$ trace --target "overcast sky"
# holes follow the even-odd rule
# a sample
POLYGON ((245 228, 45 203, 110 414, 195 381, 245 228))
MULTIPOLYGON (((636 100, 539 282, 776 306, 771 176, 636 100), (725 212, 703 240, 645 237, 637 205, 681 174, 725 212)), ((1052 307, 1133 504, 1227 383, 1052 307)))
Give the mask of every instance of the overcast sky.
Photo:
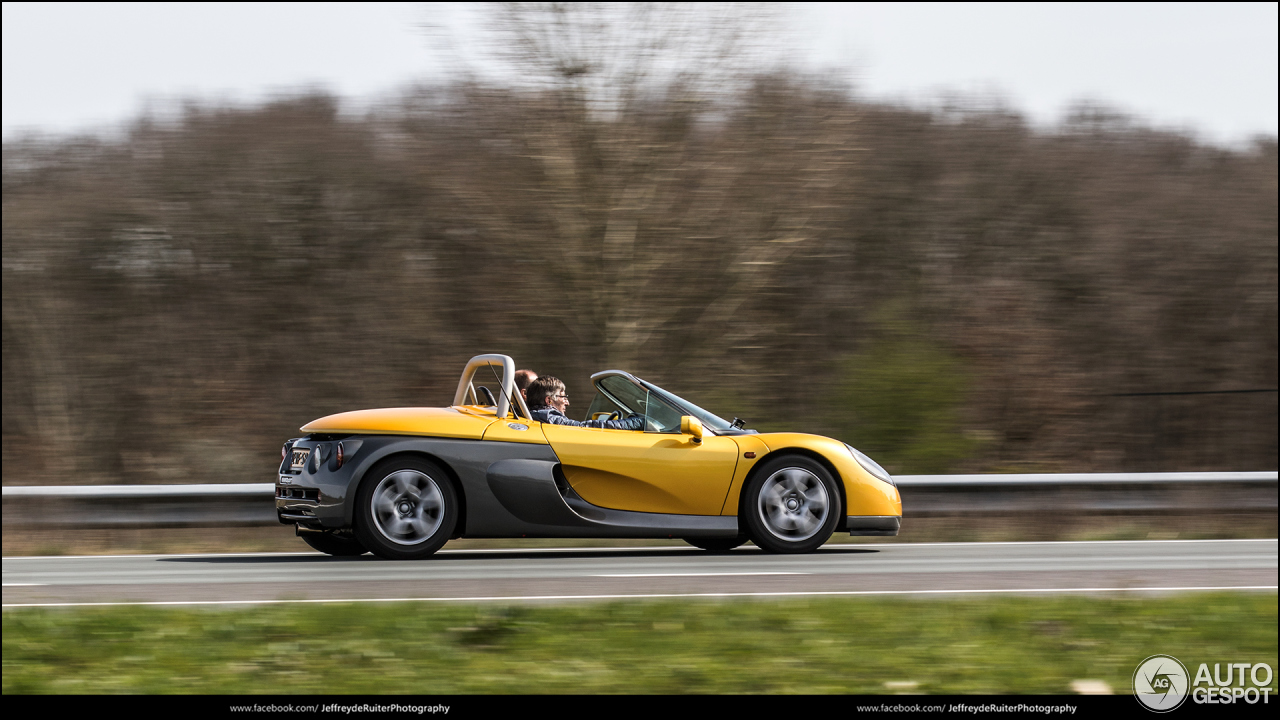
MULTIPOLYGON (((822 4, 789 6, 792 39, 804 63, 844 76, 864 95, 923 104, 954 92, 999 98, 1043 125, 1055 122, 1070 103, 1084 99, 1106 103, 1161 127, 1184 128, 1214 142, 1237 144, 1256 134, 1277 134, 1277 4, 1117 4, 1024 5, 996 4, 822 4)), ((361 103, 412 82, 444 76, 440 53, 431 50, 422 25, 445 26, 465 46, 471 11, 457 6, 383 3, 341 4, 35 4, 3 3, 3 132, 6 139, 25 128, 57 132, 110 129, 143 111, 182 97, 252 101, 302 86, 321 87, 361 103)))

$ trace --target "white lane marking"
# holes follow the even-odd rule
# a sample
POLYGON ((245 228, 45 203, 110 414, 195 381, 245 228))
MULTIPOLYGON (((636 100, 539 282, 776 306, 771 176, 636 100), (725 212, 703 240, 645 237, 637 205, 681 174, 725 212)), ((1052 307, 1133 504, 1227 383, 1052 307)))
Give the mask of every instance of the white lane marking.
POLYGON ((468 549, 462 548, 441 550, 438 554, 478 554, 524 552, 542 553, 565 552, 611 552, 626 551, 639 552, 662 551, 675 551, 695 553, 705 552, 688 545, 665 546, 628 546, 606 547, 572 547, 550 548, 521 548, 517 547, 505 548, 478 548, 468 549))
POLYGON ((72 556, 62 555, 38 556, 4 556, 2 560, 45 560, 126 559, 179 558, 207 557, 211 558, 228 557, 280 557, 314 555, 325 555, 322 553, 310 552, 265 553, 200 553, 178 554, 137 554, 72 556))
POLYGON ((40 586, 44 586, 48 584, 43 583, 2 583, 2 587, 19 587, 40 586))
POLYGON ((593 575, 590 577, 617 578, 639 578, 662 577, 701 577, 724 576, 747 576, 770 575, 807 575, 812 573, 794 572, 774 572, 762 571, 760 572, 700 572, 678 573, 626 573, 593 575))
MULTIPOLYGON (((247 553, 136 554, 72 556, 61 555, 41 556, 4 556, 3 560, 61 560, 116 559, 192 558, 198 557, 217 558, 252 557, 284 557, 301 556, 328 557, 325 553, 306 551, 305 552, 247 553)), ((528 553, 546 553, 583 552, 602 553, 626 551, 639 552, 662 551, 676 551, 694 553, 704 552, 690 546, 637 546, 603 547, 523 548, 515 547, 503 548, 449 549, 437 551, 436 555, 451 554, 528 553)), ((375 560, 374 556, 367 556, 371 560, 375 560)))
MULTIPOLYGON (((1237 539, 1102 540, 1088 541, 1007 541, 908 543, 833 543, 822 546, 815 553, 846 548, 860 548, 877 549, 903 547, 966 546, 997 545, 1076 545, 1178 543, 1236 543, 1261 542, 1278 543, 1278 538, 1245 538, 1237 539)), ((703 552, 691 546, 622 546, 617 547, 505 548, 442 549, 437 554, 539 553, 587 552, 604 553, 628 551, 632 552, 677 551, 692 554, 703 552)), ((325 556, 317 552, 277 552, 279 553, 141 554, 71 556, 4 556, 2 560, 66 560, 130 558, 134 559, 204 557, 260 557, 325 556)), ((756 548, 746 547, 734 553, 756 551, 756 548)))
POLYGON ((1152 587, 1000 589, 941 590, 827 591, 708 593, 616 594, 525 596, 437 597, 314 599, 244 600, 210 601, 144 601, 98 602, 28 603, 3 604, 4 609, 51 607, 150 606, 204 606, 305 604, 416 602, 494 602, 527 601, 613 600, 692 598, 839 596, 932 595, 1070 593, 1225 591, 1236 590, 1278 590, 1278 585, 1265 586, 1198 586, 1152 587))
POLYGON ((1102 544, 1203 543, 1278 542, 1279 538, 1235 538, 1233 539, 1162 539, 1067 541, 972 541, 950 542, 894 543, 843 543, 827 544, 820 547, 817 552, 827 549, 843 547, 861 547, 872 548, 900 546, 918 547, 939 546, 1011 545, 1098 545, 1102 544))

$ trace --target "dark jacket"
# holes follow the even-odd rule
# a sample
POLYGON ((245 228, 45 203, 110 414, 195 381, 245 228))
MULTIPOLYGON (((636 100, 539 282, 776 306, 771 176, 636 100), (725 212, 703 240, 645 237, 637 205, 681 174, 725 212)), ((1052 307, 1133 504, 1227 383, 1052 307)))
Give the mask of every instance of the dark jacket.
POLYGON ((632 430, 645 430, 645 420, 643 416, 635 414, 620 420, 602 420, 580 421, 572 420, 555 408, 548 406, 536 406, 529 409, 533 419, 540 422, 552 424, 579 427, 632 430))

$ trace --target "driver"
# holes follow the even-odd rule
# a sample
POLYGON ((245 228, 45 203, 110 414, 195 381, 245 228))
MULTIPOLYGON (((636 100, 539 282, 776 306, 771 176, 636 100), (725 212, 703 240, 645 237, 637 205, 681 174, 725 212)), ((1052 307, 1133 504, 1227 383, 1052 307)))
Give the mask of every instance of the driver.
POLYGON ((546 423, 579 427, 633 430, 644 430, 645 420, 643 416, 635 414, 620 420, 600 420, 578 421, 568 418, 563 411, 570 405, 563 381, 551 376, 542 376, 532 382, 527 389, 527 399, 533 420, 546 423))

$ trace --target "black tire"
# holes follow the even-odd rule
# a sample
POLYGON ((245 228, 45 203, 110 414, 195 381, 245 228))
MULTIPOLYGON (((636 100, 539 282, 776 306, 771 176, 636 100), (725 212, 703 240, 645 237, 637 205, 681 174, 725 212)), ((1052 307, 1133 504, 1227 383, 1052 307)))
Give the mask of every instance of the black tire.
POLYGON ((356 538, 374 554, 385 559, 410 560, 426 558, 441 548, 451 536, 458 520, 459 506, 455 489, 447 473, 434 463, 422 458, 402 457, 388 460, 372 468, 361 483, 357 496, 354 523, 356 538))
POLYGON ((698 548, 714 553, 722 553, 727 552, 747 542, 749 538, 745 533, 736 537, 707 537, 683 538, 685 542, 698 548))
POLYGON ((801 455, 788 455, 769 460, 757 470, 743 491, 742 518, 752 541, 763 550, 774 553, 803 553, 813 551, 829 539, 843 512, 837 486, 829 471, 818 462, 801 455))
POLYGON ((369 551, 355 538, 338 536, 331 533, 303 532, 298 535, 311 547, 316 550, 329 555, 338 557, 357 556, 365 554, 369 551))

